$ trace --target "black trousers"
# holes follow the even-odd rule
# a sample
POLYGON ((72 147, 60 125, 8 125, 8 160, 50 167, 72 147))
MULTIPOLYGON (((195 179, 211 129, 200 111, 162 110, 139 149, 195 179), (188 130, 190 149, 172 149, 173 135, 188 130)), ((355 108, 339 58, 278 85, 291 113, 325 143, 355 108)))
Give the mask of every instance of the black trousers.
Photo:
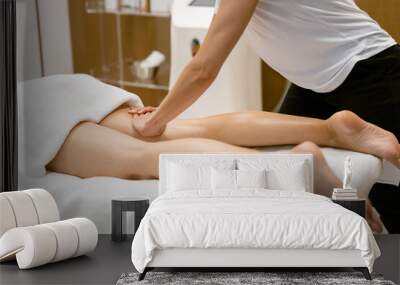
MULTIPOLYGON (((392 132, 400 141, 400 45, 395 45, 368 59, 358 62, 342 85, 330 93, 317 93, 292 84, 281 107, 280 113, 326 119, 336 112, 342 110, 351 110, 365 120, 392 132)), ((385 225, 390 233, 400 233, 400 187, 376 183, 369 196, 374 206, 378 210, 385 225)))

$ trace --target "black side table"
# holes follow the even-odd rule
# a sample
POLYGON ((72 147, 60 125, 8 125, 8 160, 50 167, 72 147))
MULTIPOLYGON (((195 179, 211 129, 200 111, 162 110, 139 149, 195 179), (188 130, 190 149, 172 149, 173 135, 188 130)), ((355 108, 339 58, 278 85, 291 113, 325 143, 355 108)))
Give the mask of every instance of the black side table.
POLYGON ((124 212, 134 211, 135 217, 135 232, 136 232, 142 219, 144 216, 149 206, 149 199, 141 197, 131 198, 116 198, 112 200, 112 241, 118 241, 116 242, 122 241, 126 239, 126 234, 123 234, 122 230, 123 228, 122 222, 123 220, 122 216, 124 212))
POLYGON ((365 218, 366 208, 366 201, 365 199, 347 200, 340 200, 332 199, 333 202, 340 205, 345 208, 356 213, 364 218, 365 218))

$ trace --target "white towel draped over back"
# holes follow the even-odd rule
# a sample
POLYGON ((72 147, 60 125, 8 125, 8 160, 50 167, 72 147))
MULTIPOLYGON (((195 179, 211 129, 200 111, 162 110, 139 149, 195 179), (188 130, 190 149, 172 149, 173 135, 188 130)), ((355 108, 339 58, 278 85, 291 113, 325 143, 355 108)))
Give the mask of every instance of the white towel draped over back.
POLYGON ((79 122, 88 121, 98 123, 106 116, 121 105, 126 104, 132 106, 144 106, 138 96, 116 87, 105 84, 89 75, 79 74, 73 75, 56 75, 24 82, 18 84, 19 164, 20 172, 32 176, 42 176, 46 174, 45 166, 52 160, 64 142, 69 133, 79 122))

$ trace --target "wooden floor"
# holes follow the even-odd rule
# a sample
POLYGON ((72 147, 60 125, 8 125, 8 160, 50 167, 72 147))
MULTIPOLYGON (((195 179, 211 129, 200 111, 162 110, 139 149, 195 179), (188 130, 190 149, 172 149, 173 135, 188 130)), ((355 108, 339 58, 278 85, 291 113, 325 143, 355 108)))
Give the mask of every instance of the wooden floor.
MULTIPOLYGON (((0 285, 41 284, 115 284, 121 274, 125 272, 130 272, 134 271, 130 258, 131 238, 121 243, 113 243, 109 235, 100 235, 98 245, 95 251, 88 255, 28 270, 19 270, 15 262, 9 262, 0 265, 0 285)), ((382 252, 382 256, 376 261, 374 273, 379 273, 384 275, 385 279, 391 280, 396 283, 400 283, 400 235, 388 235, 384 236, 376 236, 376 239, 382 252)))

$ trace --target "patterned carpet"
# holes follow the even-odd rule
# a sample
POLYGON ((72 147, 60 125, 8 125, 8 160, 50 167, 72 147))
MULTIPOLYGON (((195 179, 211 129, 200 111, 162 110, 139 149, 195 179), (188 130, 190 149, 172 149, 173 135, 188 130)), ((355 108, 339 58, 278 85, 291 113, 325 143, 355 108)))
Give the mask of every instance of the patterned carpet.
POLYGON ((365 280, 361 273, 357 272, 267 272, 179 272, 148 272, 144 280, 138 282, 138 273, 131 273, 123 274, 115 285, 134 285, 138 284, 143 285, 150 284, 165 285, 163 284, 175 285, 198 284, 227 285, 245 285, 249 284, 282 285, 314 284, 335 285, 345 285, 349 284, 356 285, 362 284, 375 285, 396 285, 391 281, 384 280, 382 276, 374 276, 372 281, 365 280))

